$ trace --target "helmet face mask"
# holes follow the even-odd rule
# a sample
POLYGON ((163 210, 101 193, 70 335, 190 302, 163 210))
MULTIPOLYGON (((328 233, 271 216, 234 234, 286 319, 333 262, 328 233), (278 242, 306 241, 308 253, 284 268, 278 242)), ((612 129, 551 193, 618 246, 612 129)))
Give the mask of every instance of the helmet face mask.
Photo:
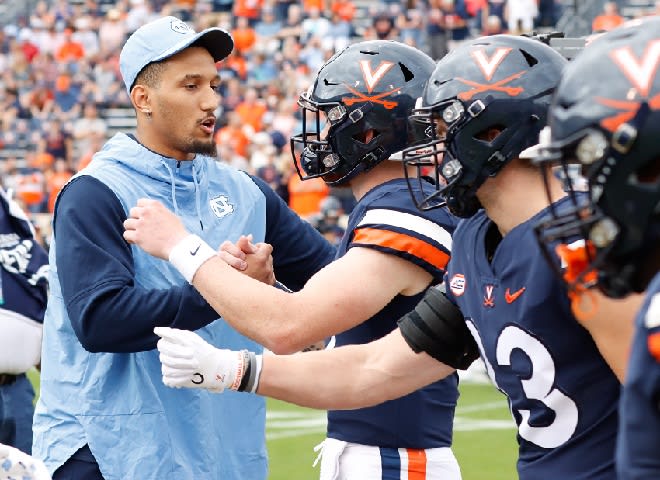
POLYGON ((657 65, 645 83, 642 75, 630 73, 630 58, 642 63, 653 45, 660 49, 660 19, 649 18, 630 26, 623 26, 600 37, 585 49, 567 69, 551 107, 547 144, 540 146, 534 160, 548 176, 558 169, 566 171, 576 167, 582 175, 569 177, 567 191, 576 206, 559 212, 552 208, 550 217, 536 228, 537 237, 546 254, 578 240, 585 246, 585 254, 578 267, 565 263, 573 272, 568 278, 565 271, 560 273, 567 282, 570 291, 581 291, 595 284, 609 297, 622 297, 630 293, 643 291, 657 268, 648 255, 659 255, 660 233, 660 144, 657 139, 660 122, 660 72, 657 65), (592 72, 597 61, 600 74, 596 78, 592 72))
POLYGON ((401 43, 390 41, 365 41, 350 46, 333 56, 320 70, 314 83, 307 92, 301 95, 298 103, 302 111, 302 133, 291 137, 291 147, 298 174, 302 180, 321 177, 329 185, 341 185, 347 183, 358 174, 369 170, 403 149, 411 140, 408 117, 427 80, 435 65, 432 59, 420 51, 401 43))
POLYGON ((298 103, 302 111, 302 133, 292 137, 290 141, 295 161, 295 152, 300 151, 300 160, 294 162, 296 168, 301 179, 316 178, 334 174, 340 165, 338 157, 333 151, 328 140, 329 130, 344 120, 346 116, 346 109, 339 102, 332 102, 321 104, 309 100, 309 91, 300 96, 298 103), (313 119, 309 127, 308 125, 310 115, 313 119))
POLYGON ((441 148, 432 144, 438 138, 404 152, 404 161, 409 166, 436 166, 437 174, 436 191, 416 203, 422 208, 433 208, 445 202, 451 212, 460 217, 471 217, 480 207, 476 192, 487 178, 497 175, 501 168, 536 140, 539 131, 543 125, 552 94, 566 60, 550 47, 537 40, 509 35, 495 35, 474 40, 457 48, 439 62, 422 96, 421 107, 414 111, 411 119, 446 128, 441 148), (428 152, 427 159, 420 156, 415 150, 428 152))

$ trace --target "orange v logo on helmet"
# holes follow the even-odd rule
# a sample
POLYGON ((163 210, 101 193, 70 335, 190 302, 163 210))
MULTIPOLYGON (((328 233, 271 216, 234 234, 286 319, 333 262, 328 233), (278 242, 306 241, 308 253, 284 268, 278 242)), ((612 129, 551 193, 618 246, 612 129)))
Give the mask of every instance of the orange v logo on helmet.
MULTIPOLYGON (((660 109, 660 94, 648 99, 651 87, 660 66, 660 40, 654 40, 648 44, 640 60, 638 59, 629 47, 613 50, 609 55, 634 88, 638 95, 634 95, 628 100, 618 100, 599 97, 594 99, 601 104, 622 111, 600 121, 604 129, 613 132, 623 123, 632 119, 640 105, 640 100, 633 100, 638 97, 648 100, 650 108, 654 110, 660 109)), ((635 92, 630 91, 628 95, 635 92)))
MULTIPOLYGON (((459 100, 470 100, 474 95, 489 91, 497 91, 505 93, 511 96, 517 96, 525 90, 521 87, 515 87, 507 86, 507 84, 522 76, 527 71, 521 71, 491 84, 489 83, 485 84, 459 77, 455 79, 473 88, 458 95, 459 100)), ((470 55, 477 65, 483 74, 485 79, 489 82, 503 61, 511 51, 511 48, 498 48, 491 57, 487 56, 485 49, 474 50, 470 55)))
MULTIPOLYGON (((365 95, 347 84, 345 84, 347 89, 357 97, 345 97, 341 99, 348 107, 356 103, 367 102, 371 102, 381 104, 387 109, 392 109, 398 105, 398 102, 390 100, 383 100, 384 97, 390 96, 399 91, 400 88, 393 89, 376 95, 365 95)), ((395 63, 383 61, 378 65, 375 71, 372 71, 370 62, 367 60, 361 60, 359 63, 368 93, 371 94, 374 88, 395 63)))

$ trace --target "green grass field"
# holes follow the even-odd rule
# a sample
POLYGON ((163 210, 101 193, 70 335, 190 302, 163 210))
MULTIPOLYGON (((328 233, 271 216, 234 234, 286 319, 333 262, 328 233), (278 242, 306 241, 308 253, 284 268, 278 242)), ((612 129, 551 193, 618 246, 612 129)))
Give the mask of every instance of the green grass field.
MULTIPOLYGON (((454 451, 461 466, 463 480, 511 480, 517 478, 515 467, 517 455, 517 445, 515 439, 515 427, 507 406, 505 397, 490 385, 462 382, 460 397, 455 420, 454 451)), ((318 478, 319 467, 311 468, 316 456, 312 448, 323 440, 325 431, 325 412, 306 409, 278 401, 268 400, 267 437, 270 461, 270 480, 312 480, 318 478)))
MULTIPOLYGON (((515 467, 517 455, 517 445, 515 439, 515 427, 507 406, 505 397, 489 384, 461 382, 460 387, 461 394, 455 418, 454 451, 461 467, 463 480, 511 480, 517 478, 515 467)), ((312 468, 316 455, 313 448, 325 438, 325 412, 303 408, 275 400, 268 400, 267 423, 267 443, 270 460, 270 471, 269 480, 318 480, 319 467, 312 468)), ((38 393, 39 384, 36 369, 28 373, 38 393)))

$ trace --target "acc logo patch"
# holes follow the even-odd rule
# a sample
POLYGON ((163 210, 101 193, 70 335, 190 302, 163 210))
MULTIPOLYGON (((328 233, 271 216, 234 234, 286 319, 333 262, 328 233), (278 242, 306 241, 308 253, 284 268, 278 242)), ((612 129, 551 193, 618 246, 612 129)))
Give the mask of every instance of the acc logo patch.
POLYGON ((218 218, 222 218, 234 212, 235 208, 233 204, 229 202, 228 196, 224 195, 219 195, 211 199, 209 203, 212 211, 218 218))
POLYGON ((464 294, 466 281, 463 274, 455 274, 451 279, 449 283, 450 289, 454 296, 460 296, 464 294))

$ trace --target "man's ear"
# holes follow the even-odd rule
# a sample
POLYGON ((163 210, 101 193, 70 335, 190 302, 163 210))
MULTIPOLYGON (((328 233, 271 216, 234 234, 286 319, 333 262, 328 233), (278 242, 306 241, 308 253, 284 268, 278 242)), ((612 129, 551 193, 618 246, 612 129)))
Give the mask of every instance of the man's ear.
POLYGON ((147 116, 150 116, 152 112, 149 88, 141 84, 137 84, 132 88, 130 95, 133 105, 137 112, 141 112, 147 116))

